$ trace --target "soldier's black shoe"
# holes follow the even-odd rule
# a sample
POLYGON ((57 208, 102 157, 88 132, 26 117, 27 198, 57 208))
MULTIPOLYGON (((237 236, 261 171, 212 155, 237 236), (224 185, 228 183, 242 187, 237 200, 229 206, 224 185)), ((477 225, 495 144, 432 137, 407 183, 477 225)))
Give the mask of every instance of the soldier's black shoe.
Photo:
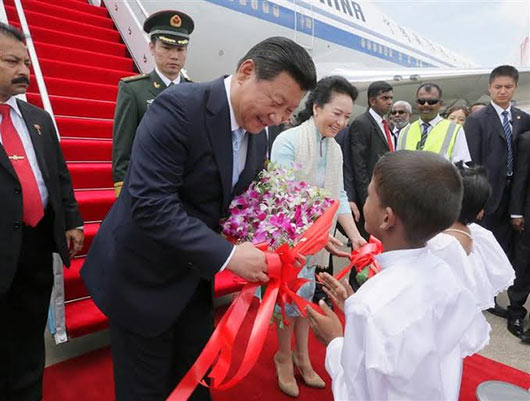
POLYGON ((524 326, 523 319, 517 318, 515 319, 508 319, 507 325, 507 329, 514 335, 518 337, 522 335, 524 330, 524 326))
POLYGON ((519 338, 524 342, 530 344, 530 329, 529 329, 519 336, 519 338))
POLYGON ((495 302, 495 306, 486 310, 492 314, 503 318, 507 318, 508 316, 507 309, 502 307, 496 303, 495 302))

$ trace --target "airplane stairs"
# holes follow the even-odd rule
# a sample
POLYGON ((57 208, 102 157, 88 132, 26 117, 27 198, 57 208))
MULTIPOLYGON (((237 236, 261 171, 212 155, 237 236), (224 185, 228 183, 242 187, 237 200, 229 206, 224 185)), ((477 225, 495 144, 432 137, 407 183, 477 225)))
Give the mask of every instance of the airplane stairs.
MULTIPOLYGON (((61 147, 70 172, 75 193, 84 222, 85 245, 79 255, 74 258, 69 269, 64 268, 65 310, 65 324, 69 338, 79 337, 108 327, 108 320, 93 303, 79 275, 88 250, 102 220, 115 200, 111 170, 113 118, 118 81, 123 77, 137 74, 134 63, 121 37, 105 7, 92 6, 85 0, 63 0, 54 3, 38 0, 21 0, 35 46, 61 138, 61 147)), ((216 280, 216 295, 221 296, 240 288, 229 274, 221 274, 216 280)), ((27 101, 42 108, 42 101, 33 74, 27 96, 27 101)), ((21 27, 13 0, 5 0, 4 4, 9 23, 21 27)))

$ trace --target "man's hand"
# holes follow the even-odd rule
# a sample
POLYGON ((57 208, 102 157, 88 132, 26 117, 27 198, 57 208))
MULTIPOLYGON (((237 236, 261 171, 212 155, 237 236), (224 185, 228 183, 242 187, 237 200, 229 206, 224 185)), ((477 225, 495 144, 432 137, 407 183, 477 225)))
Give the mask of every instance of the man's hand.
POLYGON ((356 250, 367 243, 367 242, 360 234, 356 236, 351 238, 350 238, 352 245, 352 250, 356 250))
POLYGON ((359 222, 360 216, 360 212, 355 202, 351 202, 351 200, 349 203, 351 211, 353 215, 355 222, 359 222))
POLYGON ((323 300, 319 300, 319 305, 322 309, 325 315, 322 315, 309 306, 306 307, 306 310, 309 322, 316 337, 326 346, 334 339, 343 336, 343 331, 341 323, 337 316, 326 304, 323 300))
POLYGON ((512 218, 511 220, 511 224, 514 230, 521 232, 524 231, 524 218, 520 217, 522 218, 512 218))
POLYGON ((74 256, 82 249, 84 241, 84 235, 82 230, 75 228, 65 232, 67 245, 70 255, 70 258, 74 256))
POLYGON ((346 299, 353 295, 354 291, 346 279, 343 279, 342 283, 328 273, 320 273, 319 277, 323 285, 322 289, 335 304, 344 312, 344 303, 346 299))
POLYGON ((268 282, 266 258, 265 257, 265 253, 258 249, 251 242, 246 242, 236 246, 234 253, 227 267, 231 271, 238 276, 250 282, 268 282))
POLYGON ((326 246, 325 245, 325 249, 333 255, 340 257, 349 257, 350 255, 348 252, 342 251, 338 248, 344 245, 337 239, 331 235, 329 235, 328 242, 326 246))

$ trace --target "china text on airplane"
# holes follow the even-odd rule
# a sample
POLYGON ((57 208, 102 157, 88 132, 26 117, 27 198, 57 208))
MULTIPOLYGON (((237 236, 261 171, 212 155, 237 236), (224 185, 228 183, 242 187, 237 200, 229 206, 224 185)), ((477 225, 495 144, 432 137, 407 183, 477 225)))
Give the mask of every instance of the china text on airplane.
POLYGON ((361 21, 366 22, 364 14, 360 5, 354 1, 348 0, 320 0, 320 3, 324 4, 336 9, 341 12, 357 19, 361 21))

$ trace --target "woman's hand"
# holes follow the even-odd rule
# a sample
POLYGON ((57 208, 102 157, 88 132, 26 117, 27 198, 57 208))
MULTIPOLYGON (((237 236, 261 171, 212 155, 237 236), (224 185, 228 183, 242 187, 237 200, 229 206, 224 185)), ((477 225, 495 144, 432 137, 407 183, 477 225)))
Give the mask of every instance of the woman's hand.
POLYGON ((360 235, 358 235, 351 238, 350 238, 352 245, 352 250, 356 250, 367 243, 367 241, 360 235))
POLYGON ((344 312, 344 306, 345 300, 355 293, 354 291, 346 279, 343 279, 341 283, 338 280, 328 273, 320 273, 318 276, 323 286, 323 290, 330 299, 344 312))
POLYGON ((350 253, 343 251, 342 251, 338 248, 344 245, 337 239, 331 235, 329 235, 328 242, 326 246, 325 245, 325 249, 333 255, 340 257, 349 257, 350 253))

